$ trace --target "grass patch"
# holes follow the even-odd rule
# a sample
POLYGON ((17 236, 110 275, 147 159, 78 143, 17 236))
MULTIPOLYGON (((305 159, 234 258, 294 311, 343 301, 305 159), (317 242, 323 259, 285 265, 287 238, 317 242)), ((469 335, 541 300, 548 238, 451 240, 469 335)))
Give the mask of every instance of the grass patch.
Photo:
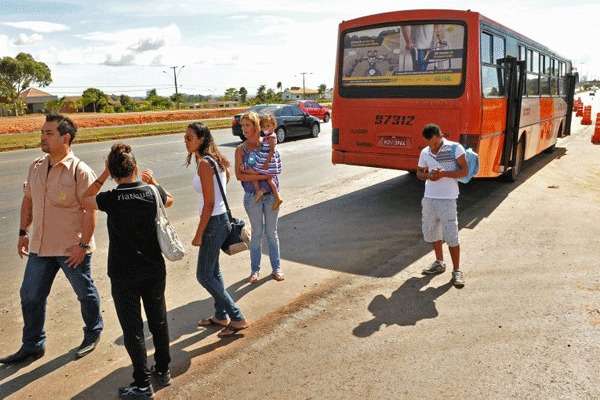
MULTIPOLYGON (((112 140, 123 138, 128 138, 159 135, 166 134, 184 132, 190 122, 166 122, 125 126, 100 127, 96 128, 83 128, 78 130, 76 139, 76 143, 82 143, 112 140)), ((6 151, 20 149, 35 148, 39 147, 40 140, 40 136, 39 132, 31 132, 29 133, 7 134, 0 134, 0 151, 6 151)), ((211 129, 221 129, 231 127, 231 118, 224 118, 222 119, 212 119, 203 122, 211 129)))

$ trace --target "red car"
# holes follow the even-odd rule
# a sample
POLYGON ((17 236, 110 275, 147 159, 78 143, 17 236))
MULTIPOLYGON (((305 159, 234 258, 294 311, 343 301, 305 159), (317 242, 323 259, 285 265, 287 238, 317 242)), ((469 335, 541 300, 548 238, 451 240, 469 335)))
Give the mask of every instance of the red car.
POLYGON ((320 119, 326 123, 330 121, 331 117, 331 109, 328 108, 321 105, 315 101, 311 100, 300 100, 296 102, 296 103, 299 108, 303 111, 311 115, 320 119))

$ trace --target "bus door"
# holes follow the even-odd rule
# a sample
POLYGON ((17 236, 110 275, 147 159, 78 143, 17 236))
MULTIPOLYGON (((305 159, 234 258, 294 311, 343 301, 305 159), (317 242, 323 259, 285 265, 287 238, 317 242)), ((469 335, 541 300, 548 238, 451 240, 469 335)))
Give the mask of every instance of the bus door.
POLYGON ((572 121, 574 97, 575 89, 578 78, 578 73, 569 73, 565 75, 565 89, 566 91, 565 96, 565 100, 567 104, 567 110, 565 122, 565 128, 564 128, 561 136, 567 136, 571 134, 571 121, 572 121))
POLYGON ((505 75, 498 80, 504 84, 504 92, 507 100, 506 119, 505 137, 501 163, 505 171, 515 166, 518 161, 517 149, 519 140, 519 134, 521 110, 523 94, 525 89, 526 65, 526 61, 519 61, 515 58, 509 56, 498 61, 498 63, 504 67, 497 70, 500 75, 503 71, 505 75))

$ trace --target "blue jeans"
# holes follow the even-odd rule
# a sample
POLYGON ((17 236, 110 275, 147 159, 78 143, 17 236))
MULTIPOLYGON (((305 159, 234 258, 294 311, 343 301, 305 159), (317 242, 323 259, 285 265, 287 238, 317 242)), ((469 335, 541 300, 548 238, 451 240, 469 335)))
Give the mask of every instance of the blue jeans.
POLYGON ((414 70, 419 72, 426 71, 428 66, 428 62, 425 58, 425 56, 429 50, 427 49, 414 49, 415 53, 413 53, 413 62, 415 66, 414 70))
POLYGON ((244 206, 250 220, 251 228, 251 241, 250 245, 251 265, 251 270, 253 274, 259 272, 260 268, 263 235, 266 234, 269 250, 269 256, 273 273, 280 272, 280 253, 279 240, 277 230, 278 214, 278 210, 273 210, 272 207, 275 199, 272 194, 265 194, 257 204, 253 193, 245 193, 244 198, 244 206))
POLYGON ((215 317, 220 320, 224 320, 228 317, 235 321, 242 321, 244 317, 241 311, 225 288, 221 272, 220 271, 219 259, 221 247, 229 233, 229 220, 227 214, 220 215, 211 217, 205 230, 203 236, 198 259, 197 272, 197 279, 201 285, 205 288, 214 299, 215 317))
POLYGON ((25 351, 37 351, 44 348, 46 336, 44 328, 47 298, 49 294, 55 277, 59 269, 63 271, 76 294, 81 306, 81 312, 85 325, 84 332, 85 338, 93 339, 99 336, 103 328, 103 322, 100 310, 100 297, 91 276, 91 254, 86 255, 81 265, 74 269, 70 268, 66 263, 68 257, 40 257, 35 254, 30 253, 25 270, 24 277, 20 291, 21 303, 24 323, 22 343, 25 351))

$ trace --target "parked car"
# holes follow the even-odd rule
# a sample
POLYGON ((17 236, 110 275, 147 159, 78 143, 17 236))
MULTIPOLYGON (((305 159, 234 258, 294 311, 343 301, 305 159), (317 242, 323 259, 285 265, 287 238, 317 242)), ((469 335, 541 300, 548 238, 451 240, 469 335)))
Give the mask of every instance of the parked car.
MULTIPOLYGON (((318 118, 314 117, 303 111, 299 107, 295 105, 277 104, 279 105, 270 105, 260 108, 257 112, 260 114, 269 113, 273 115, 277 122, 276 134, 278 143, 282 143, 289 137, 305 136, 309 135, 316 138, 320 133, 320 122, 318 118)), ((238 121, 239 130, 233 130, 233 134, 243 140, 245 139, 238 121)))
MULTIPOLYGON (((240 119, 243 113, 241 113, 234 116, 232 120, 232 132, 234 136, 238 136, 240 139, 245 140, 240 123, 240 119)), ((276 106, 278 104, 259 104, 250 108, 248 111, 252 111, 258 113, 264 108, 276 106)))
POLYGON ((306 112, 311 115, 316 117, 326 123, 330 121, 331 115, 331 109, 321 105, 315 101, 311 100, 300 100, 295 103, 300 109, 306 112))

